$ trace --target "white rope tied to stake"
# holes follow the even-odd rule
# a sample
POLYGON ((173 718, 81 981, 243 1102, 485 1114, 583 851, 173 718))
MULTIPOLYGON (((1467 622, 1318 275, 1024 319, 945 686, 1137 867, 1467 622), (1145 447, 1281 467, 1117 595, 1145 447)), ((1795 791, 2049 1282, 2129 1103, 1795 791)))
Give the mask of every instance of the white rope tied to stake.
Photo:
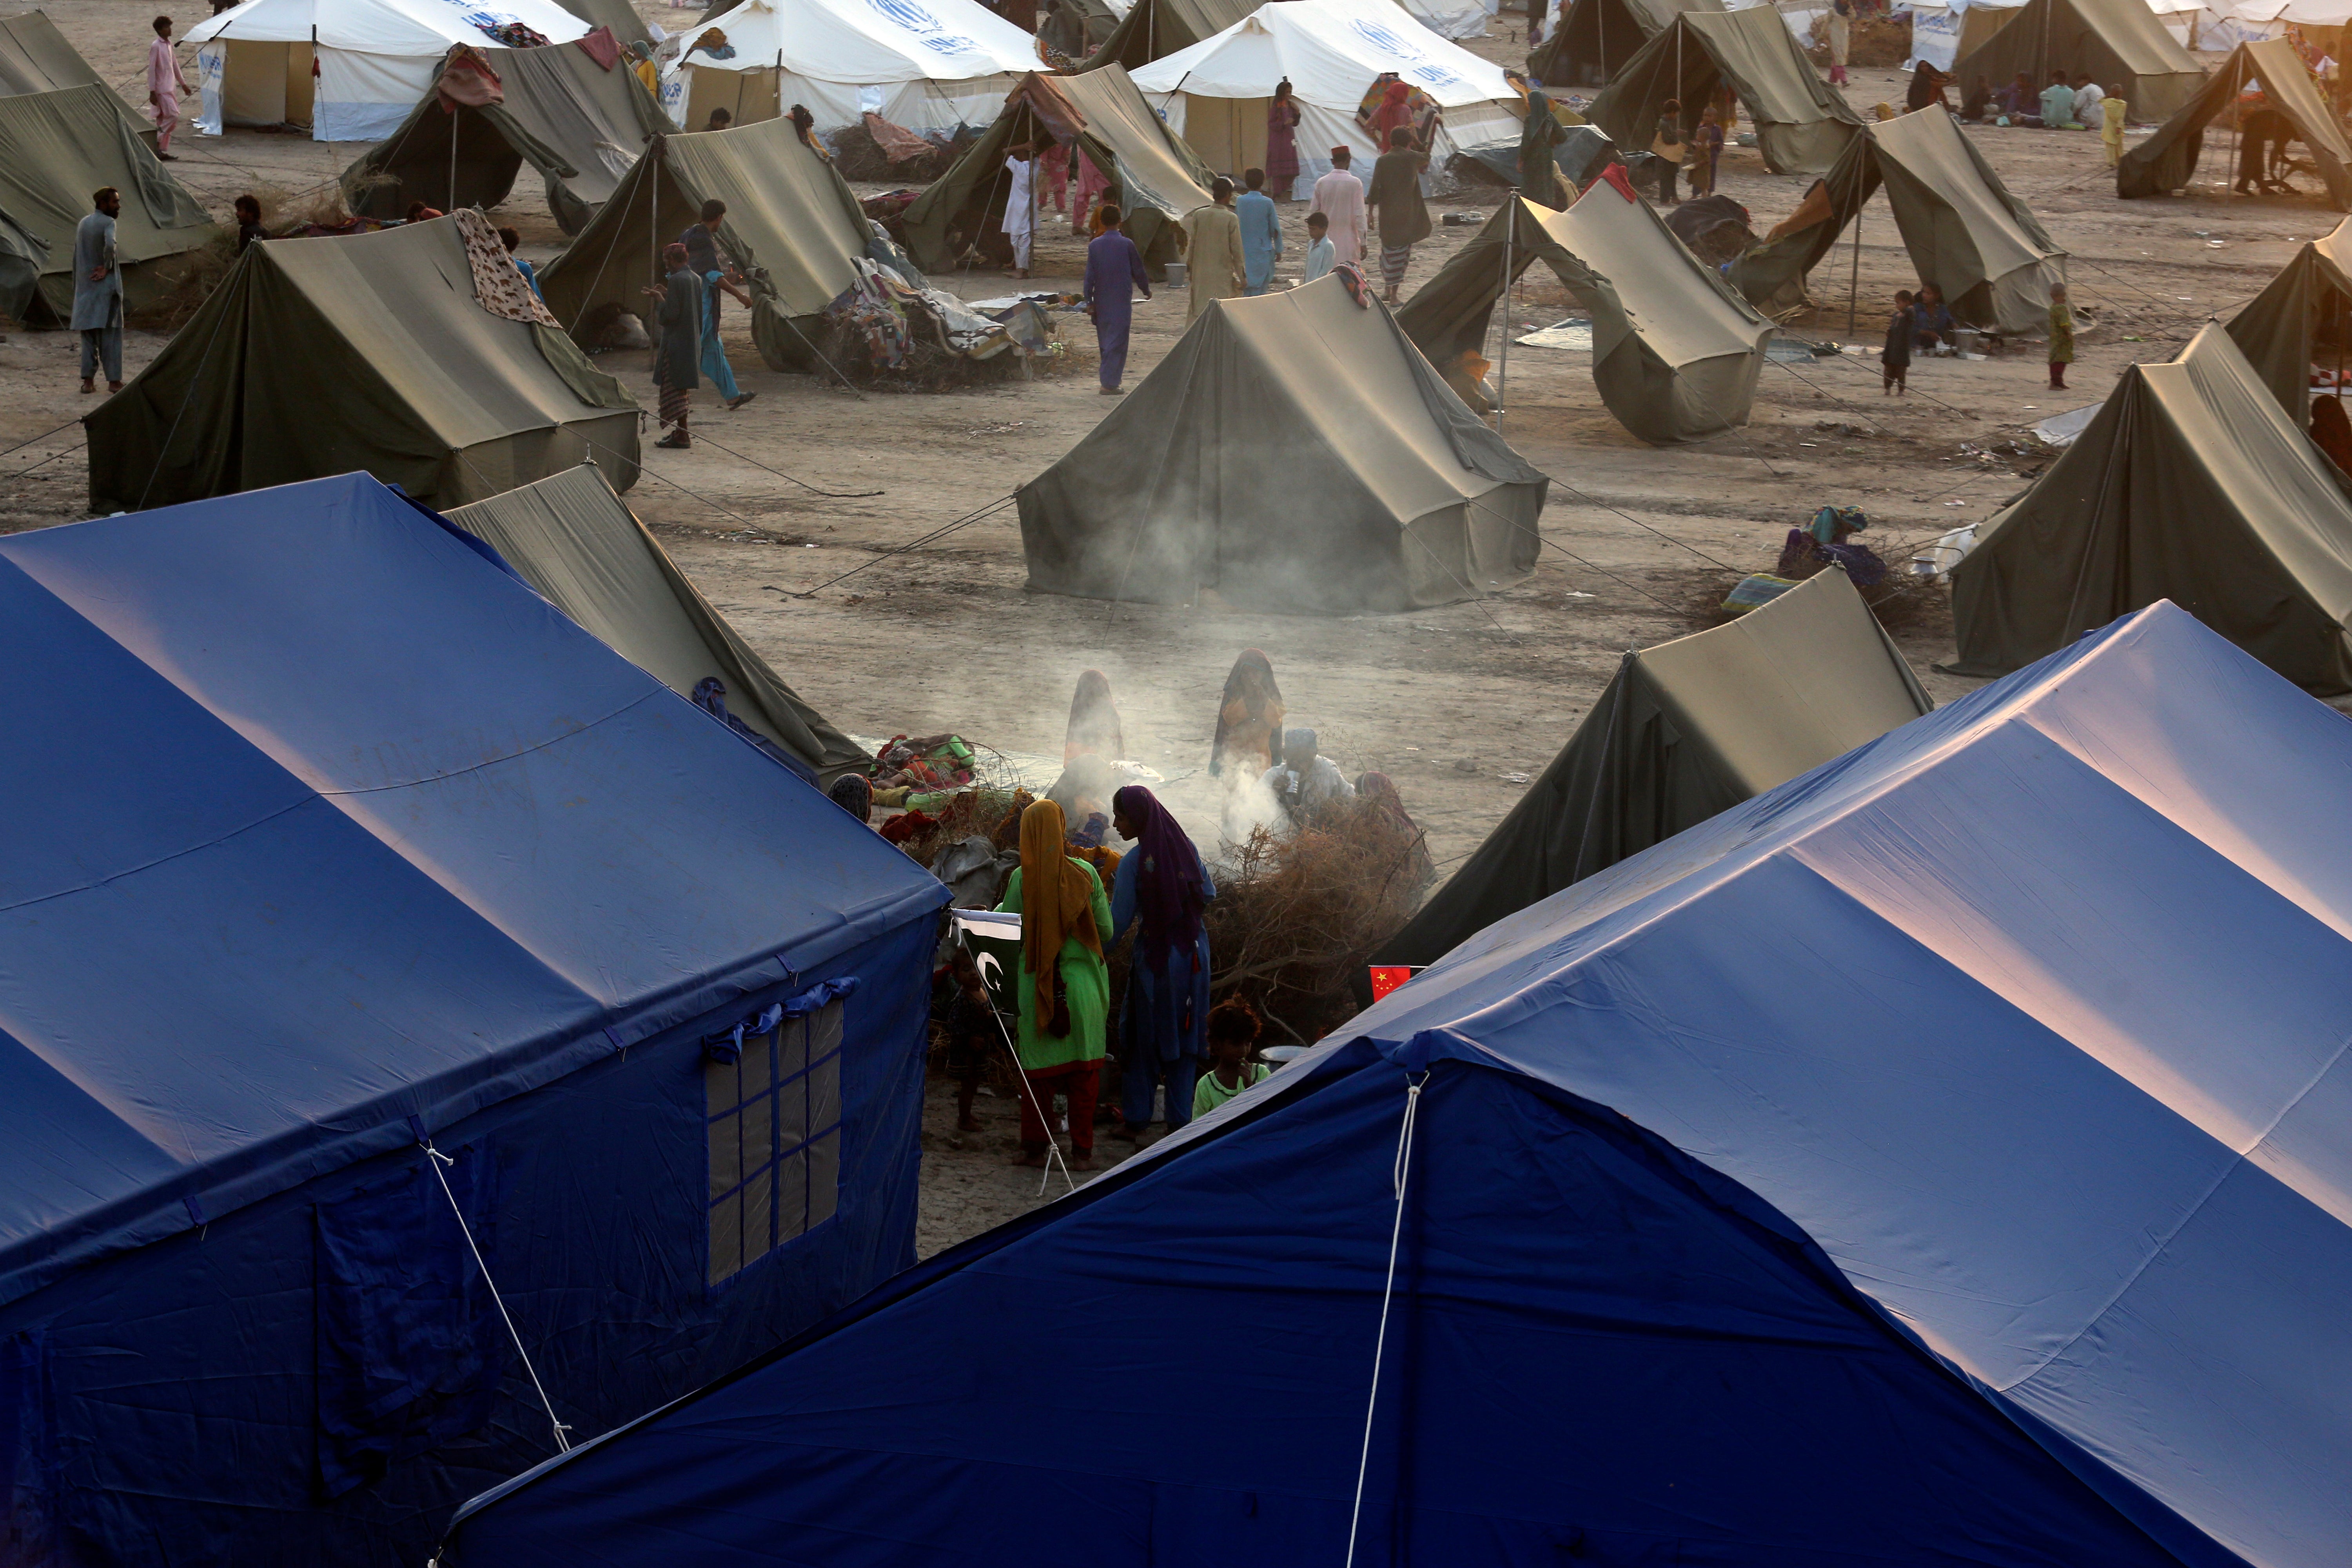
POLYGON ((1386 1333, 1393 1291, 1418 1102, 1428 1075, 1425 1070, 1418 1079, 1408 1079, 1407 1096, 1392 1175, 1395 1207, 1384 1288, 1353 1506, 1346 1560, 1347 1568, 1352 1568, 1360 1531, 1361 1511, 1376 1412, 1386 1333))
POLYGON ((423 1144, 431 1169, 441 1185, 473 1258, 497 1305, 523 1364, 546 1413, 559 1450, 568 1453, 572 1447, 567 1436, 570 1427, 557 1419, 550 1400, 525 1348, 443 1171, 443 1166, 454 1166, 456 1160, 440 1152, 428 1139, 423 1144))

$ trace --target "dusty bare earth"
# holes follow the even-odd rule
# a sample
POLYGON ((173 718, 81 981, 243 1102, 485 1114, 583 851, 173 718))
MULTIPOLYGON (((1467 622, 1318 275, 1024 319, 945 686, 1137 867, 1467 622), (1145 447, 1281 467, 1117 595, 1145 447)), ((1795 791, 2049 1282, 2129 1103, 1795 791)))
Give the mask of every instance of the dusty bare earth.
MULTIPOLYGON (((1089 666, 1108 672, 1126 720, 1129 752, 1177 779, 1204 764, 1220 684, 1237 651, 1255 645, 1272 656, 1295 722, 1311 723, 1349 773, 1377 768, 1393 776, 1443 868, 1472 850, 1580 719, 1624 649, 1679 635, 1742 574, 1771 566, 1785 531, 1823 503, 1858 504, 1874 522, 1865 541, 1899 564, 1912 542, 1990 514, 2045 458, 1962 454, 2017 439, 2037 419, 2103 398, 2126 363, 2168 358, 2196 327, 2251 297, 2294 248, 2336 223, 2319 198, 2231 198, 2214 153, 2195 195, 2118 203, 2095 134, 1971 128, 1967 132, 2069 252, 2080 330, 2071 394, 2048 393, 2038 343, 1979 363, 1920 360, 1903 401, 1881 397, 1874 353, 1895 289, 1916 282, 1883 203, 1863 223, 1858 308, 1849 313, 1852 245, 1812 279, 1823 309, 1798 331, 1874 344, 1871 356, 1769 366, 1748 430, 1677 448, 1647 447, 1601 409, 1584 353, 1513 348, 1506 434, 1554 482, 1539 568, 1527 584, 1485 601, 1392 617, 1328 619, 1073 600, 1027 593, 1016 525, 1009 510, 915 552, 879 554, 1001 498, 1055 459, 1104 414, 1084 318, 1066 318, 1071 361, 1041 379, 937 395, 856 395, 764 369, 733 314, 730 356, 755 403, 729 415, 698 394, 696 450, 653 453, 632 500, 713 600, 807 697, 854 734, 954 731, 1011 751, 1057 753, 1074 679, 1089 666), (860 566, 866 570, 810 597, 794 596, 860 566)), ((17 331, 0 349, 0 526, 42 527, 86 515, 72 335, 17 331)), ((920 1245, 926 1254, 1034 1204, 1037 1175, 1006 1168, 1013 1107, 984 1098, 985 1134, 954 1135, 951 1088, 933 1086, 920 1245)), ((241 131, 217 140, 185 138, 176 173, 220 216, 244 189, 281 208, 299 205, 362 150, 241 131)), ((136 95, 149 11, 99 0, 47 0, 51 16, 87 56, 136 95)), ((1952 653, 1942 590, 1928 588, 1896 632, 1906 657, 1939 701, 1973 685, 1931 668, 1952 653)), ((1767 227, 1793 208, 1807 182, 1766 174, 1754 151, 1729 150, 1721 184, 1767 227)), ((1129 382, 1150 370, 1185 326, 1181 292, 1138 307, 1129 382)), ((498 217, 523 230, 526 257, 552 257, 563 242, 529 168, 498 217)), ((1048 216, 1032 287, 1076 289, 1083 249, 1048 216)), ((1570 313, 1566 294, 1533 272, 1518 292, 1517 321, 1542 326, 1570 313)), ((1897 72, 1857 70, 1848 96, 1861 109, 1902 99, 1897 72)), ((1473 230, 1449 226, 1416 253, 1410 289, 1473 230)), ((651 404, 648 354, 604 356, 651 404)), ((1002 275, 940 279, 971 299, 1011 291, 1002 275)), ((125 355, 134 371, 163 340, 133 331, 125 355)), ((1524 47, 1501 27, 1480 52, 1516 60, 1524 47)), ((1286 204, 1294 277, 1306 207, 1286 204)), ((646 4, 645 15, 677 27, 695 14, 646 4)), ((1493 195, 1440 209, 1491 212, 1493 195)))

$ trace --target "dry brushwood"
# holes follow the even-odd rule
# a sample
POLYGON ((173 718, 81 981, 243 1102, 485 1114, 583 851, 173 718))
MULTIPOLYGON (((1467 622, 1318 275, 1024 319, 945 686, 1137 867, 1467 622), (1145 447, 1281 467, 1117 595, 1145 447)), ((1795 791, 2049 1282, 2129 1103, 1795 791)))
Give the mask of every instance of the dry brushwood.
POLYGON ((1283 838, 1258 828, 1218 876, 1218 894, 1206 910, 1214 995, 1244 994, 1255 1001, 1275 1027, 1310 1043, 1356 1011, 1353 981, 1373 952, 1411 917, 1432 874, 1422 834, 1372 801, 1351 801, 1328 807, 1296 835, 1283 838))

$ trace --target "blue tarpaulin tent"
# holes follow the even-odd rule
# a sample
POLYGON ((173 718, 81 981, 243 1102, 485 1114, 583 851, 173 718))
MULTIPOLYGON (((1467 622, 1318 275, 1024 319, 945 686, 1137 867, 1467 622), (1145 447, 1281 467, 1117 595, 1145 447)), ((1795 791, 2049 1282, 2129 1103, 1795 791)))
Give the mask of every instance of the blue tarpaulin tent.
POLYGON ((1550 897, 1469 941, 1290 1069, 1060 1203, 928 1261, 760 1363, 467 1506, 444 1549, 459 1565, 604 1564, 2339 1564, 2352 1550, 2352 1238, 2345 1044, 2352 1026, 2352 727, 2170 605, 2162 604, 1550 897))
POLYGON ((697 1385, 849 1300, 911 1261, 928 968, 944 889, 814 790, 572 623, 472 541, 363 474, 0 539, 0 1560, 15 1563, 420 1563, 456 1502, 555 1450, 549 1415, 585 1436, 697 1385))

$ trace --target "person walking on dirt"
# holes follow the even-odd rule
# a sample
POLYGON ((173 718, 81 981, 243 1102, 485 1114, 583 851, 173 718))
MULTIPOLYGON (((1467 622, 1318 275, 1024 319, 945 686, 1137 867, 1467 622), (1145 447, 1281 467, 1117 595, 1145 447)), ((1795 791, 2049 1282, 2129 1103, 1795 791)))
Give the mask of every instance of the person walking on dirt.
POLYGON ((177 161, 167 150, 172 136, 180 122, 179 96, 191 88, 181 73, 171 41, 173 18, 159 15, 152 23, 155 37, 150 46, 147 72, 149 101, 157 130, 157 157, 165 161, 177 161))
POLYGON ((1189 265, 1189 321, 1196 319, 1213 300, 1237 296, 1244 292, 1245 265, 1240 224, 1234 206, 1234 187, 1231 179, 1219 175, 1211 184, 1212 203, 1188 213, 1184 221, 1187 233, 1186 253, 1189 265))
POLYGON ((93 194, 94 210, 80 220, 76 231, 73 258, 75 293, 70 326, 81 334, 81 393, 93 394, 96 370, 102 360, 110 394, 122 390, 121 363, 123 295, 117 250, 116 221, 121 204, 118 189, 108 185, 93 194))
POLYGON ((1103 395, 1119 395, 1129 348, 1134 290, 1139 289, 1144 299, 1150 299, 1149 278, 1139 248, 1121 230, 1123 216, 1118 205, 1106 204, 1099 212, 1102 233, 1089 243, 1081 300, 1097 331, 1099 359, 1099 389, 1103 395))
POLYGON ((672 431, 655 446, 665 449, 686 449, 691 446, 688 426, 691 391, 700 384, 699 364, 704 308, 702 279, 691 270, 686 244, 674 242, 666 247, 664 260, 669 269, 663 284, 644 289, 644 294, 659 301, 656 321, 660 333, 654 365, 659 422, 672 431))

